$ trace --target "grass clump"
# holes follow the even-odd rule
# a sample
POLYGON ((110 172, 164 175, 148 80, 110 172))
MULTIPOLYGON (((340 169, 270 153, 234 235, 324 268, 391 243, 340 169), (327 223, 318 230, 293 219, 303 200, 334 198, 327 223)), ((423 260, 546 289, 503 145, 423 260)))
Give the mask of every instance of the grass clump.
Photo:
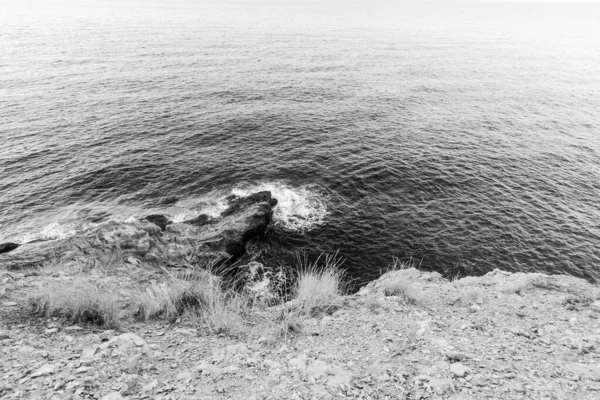
POLYGON ((169 274, 169 279, 161 283, 151 282, 144 292, 135 299, 135 315, 141 320, 162 319, 173 320, 183 315, 196 324, 206 328, 210 333, 236 335, 242 331, 249 316, 248 309, 249 300, 245 296, 225 287, 223 281, 205 270, 196 270, 176 276, 169 274))
POLYGON ((169 320, 173 320, 181 315, 186 311, 195 310, 207 306, 211 300, 212 293, 213 289, 205 283, 196 281, 188 281, 177 279, 173 279, 160 283, 153 282, 146 288, 145 292, 140 294, 135 301, 136 309, 135 315, 139 318, 147 321, 151 319, 164 318, 169 320))
POLYGON ((214 291, 208 302, 198 315, 199 320, 203 326, 207 328, 210 333, 217 334, 222 334, 235 336, 240 334, 248 323, 250 316, 247 299, 237 293, 230 291, 224 291, 219 289, 214 291))
POLYGON ((310 262, 305 254, 297 256, 296 274, 291 293, 291 300, 282 305, 280 314, 278 318, 278 336, 286 337, 290 334, 295 334, 301 332, 306 320, 322 314, 330 314, 339 308, 338 301, 344 290, 345 286, 344 273, 340 268, 343 261, 337 257, 337 253, 318 257, 314 262, 310 262))
POLYGON ((338 299, 343 292, 344 280, 344 274, 340 267, 343 260, 338 259, 336 253, 324 256, 321 262, 321 255, 313 262, 308 261, 306 255, 303 256, 297 255, 297 277, 292 292, 292 301, 311 312, 316 309, 318 310, 332 304, 338 299))
POLYGON ((415 283, 399 278, 387 281, 383 286, 382 290, 385 296, 397 296, 403 299, 406 303, 416 305, 423 305, 425 301, 422 291, 415 283))
POLYGON ((73 323, 88 323, 107 326, 118 326, 122 315, 122 305, 117 294, 101 288, 88 279, 78 277, 71 281, 50 284, 44 287, 37 293, 28 299, 34 313, 48 317, 62 317, 73 323))

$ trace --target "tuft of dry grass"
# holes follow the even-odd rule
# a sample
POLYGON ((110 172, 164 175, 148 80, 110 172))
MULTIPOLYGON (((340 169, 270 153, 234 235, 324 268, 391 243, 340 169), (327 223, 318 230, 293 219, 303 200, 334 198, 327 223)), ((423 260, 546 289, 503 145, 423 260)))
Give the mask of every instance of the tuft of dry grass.
POLYGON ((415 283, 399 278, 386 281, 382 288, 383 292, 385 296, 397 296, 403 299, 406 303, 420 306, 425 304, 426 301, 422 291, 415 283))
POLYGON ((340 268, 343 260, 338 258, 337 253, 319 256, 315 261, 310 262, 305 254, 297 254, 296 275, 291 292, 291 300, 280 307, 280 313, 276 319, 276 336, 285 337, 301 332, 306 320, 321 314, 330 314, 338 308, 337 304, 345 288, 344 272, 340 268))
POLYGON ((309 310, 326 306, 333 303, 342 295, 344 286, 344 273, 340 268, 343 261, 337 258, 337 254, 330 254, 323 257, 321 255, 315 262, 309 262, 306 257, 298 255, 297 276, 292 295, 293 301, 305 308, 309 310))
POLYGON ((248 299, 244 296, 232 291, 225 291, 218 288, 214 289, 207 305, 202 309, 198 317, 201 323, 213 334, 221 334, 233 336, 238 336, 243 334, 250 318, 251 319, 248 299))
POLYGON ((112 291, 102 289, 87 278, 77 277, 71 281, 66 281, 54 283, 45 286, 37 293, 29 298, 29 303, 34 313, 48 317, 63 317, 74 323, 88 323, 109 326, 118 326, 123 314, 123 308, 118 296, 112 291))
POLYGON ((134 302, 136 308, 135 315, 147 321, 151 319, 163 318, 171 320, 180 316, 186 311, 199 308, 207 305, 211 301, 212 289, 205 284, 197 282, 174 279, 159 284, 154 281, 146 288, 145 292, 140 294, 134 302))

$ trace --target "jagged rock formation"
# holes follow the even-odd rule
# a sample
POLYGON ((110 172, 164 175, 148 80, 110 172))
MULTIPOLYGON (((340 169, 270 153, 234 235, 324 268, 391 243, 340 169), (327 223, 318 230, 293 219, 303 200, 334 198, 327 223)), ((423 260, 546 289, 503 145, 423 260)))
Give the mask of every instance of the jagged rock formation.
POLYGON ((244 255, 248 241, 265 233, 272 220, 272 208, 278 203, 267 190, 240 198, 229 198, 230 205, 217 219, 202 215, 191 220, 176 224, 163 215, 151 215, 140 220, 116 221, 108 221, 88 230, 64 239, 29 243, 9 250, 0 255, 0 266, 10 269, 18 269, 41 266, 47 263, 79 261, 89 263, 104 263, 122 261, 136 264, 141 263, 157 266, 204 263, 220 264, 226 260, 234 260, 244 255))
POLYGON ((19 247, 21 245, 14 243, 9 243, 11 242, 7 243, 4 243, 0 244, 0 254, 9 252, 19 247))

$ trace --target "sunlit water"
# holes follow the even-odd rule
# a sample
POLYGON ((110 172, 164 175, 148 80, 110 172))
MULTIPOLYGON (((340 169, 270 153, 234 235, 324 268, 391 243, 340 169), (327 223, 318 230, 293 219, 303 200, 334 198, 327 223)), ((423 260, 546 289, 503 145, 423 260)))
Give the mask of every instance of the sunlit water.
POLYGON ((3 1, 0 5, 0 242, 62 237, 105 219, 164 213, 179 221, 203 212, 217 215, 225 206, 224 196, 268 189, 279 199, 270 246, 277 253, 307 249, 310 254, 339 250, 352 277, 363 282, 378 275, 394 258, 411 259, 423 268, 455 273, 483 273, 494 268, 563 272, 597 280, 600 270, 600 5, 452 3, 392 6, 382 2, 293 2, 221 2, 140 0, 127 2, 3 1))

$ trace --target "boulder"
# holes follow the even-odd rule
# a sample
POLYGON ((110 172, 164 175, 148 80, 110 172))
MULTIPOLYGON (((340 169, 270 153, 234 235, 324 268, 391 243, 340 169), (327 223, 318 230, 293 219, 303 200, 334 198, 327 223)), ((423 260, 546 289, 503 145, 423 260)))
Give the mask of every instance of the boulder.
POLYGON ((202 214, 197 217, 189 220, 184 221, 183 223, 186 224, 198 226, 200 227, 208 224, 215 221, 214 220, 214 219, 209 216, 205 214, 202 214))
POLYGON ((143 220, 146 220, 160 227, 161 231, 165 231, 167 225, 173 223, 169 218, 163 215, 150 215, 145 217, 144 216, 143 220))
POLYGON ((14 243, 9 243, 1 243, 0 246, 0 254, 5 253, 7 253, 19 247, 21 245, 14 243))

